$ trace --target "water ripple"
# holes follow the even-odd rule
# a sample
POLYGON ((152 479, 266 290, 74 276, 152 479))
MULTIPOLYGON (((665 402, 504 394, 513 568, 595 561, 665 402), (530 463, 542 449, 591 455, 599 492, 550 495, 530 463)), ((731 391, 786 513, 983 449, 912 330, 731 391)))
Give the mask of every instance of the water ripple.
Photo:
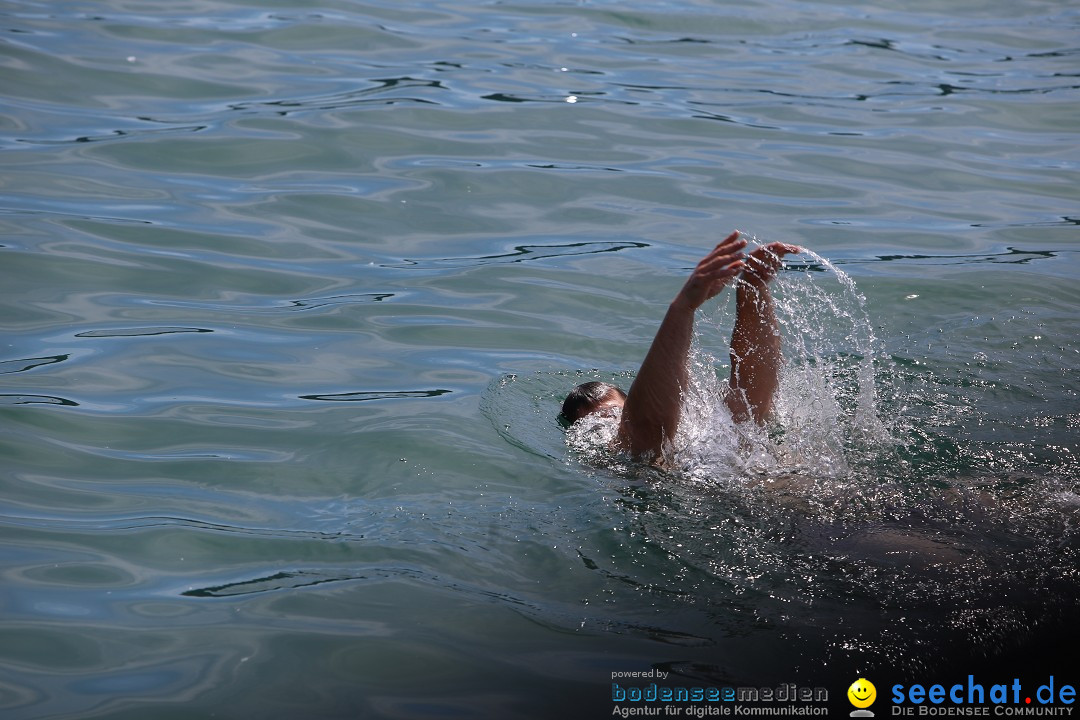
POLYGON ((106 330, 93 330, 76 333, 73 337, 82 338, 102 338, 137 337, 192 333, 213 333, 212 329, 185 327, 145 327, 143 328, 118 328, 106 330))
POLYGON ((409 398, 432 398, 441 396, 453 392, 446 389, 433 389, 429 390, 397 391, 360 391, 306 395, 301 395, 299 399, 335 402, 364 402, 368 401, 409 398))
POLYGON ((55 405, 71 407, 77 407, 81 404, 73 400, 57 396, 41 395, 20 394, 2 393, 0 396, 0 405, 55 405))
POLYGON ((57 363, 63 362, 69 359, 70 354, 61 354, 53 356, 40 357, 0 361, 0 374, 15 373, 23 372, 57 363))
POLYGON ((517 245, 512 252, 472 257, 456 257, 421 260, 405 259, 403 263, 398 265, 393 264, 383 265, 387 267, 414 268, 425 269, 435 267, 465 267, 478 266, 496 263, 520 263, 559 257, 617 252, 623 250, 649 247, 648 243, 632 241, 580 241, 582 242, 517 245))

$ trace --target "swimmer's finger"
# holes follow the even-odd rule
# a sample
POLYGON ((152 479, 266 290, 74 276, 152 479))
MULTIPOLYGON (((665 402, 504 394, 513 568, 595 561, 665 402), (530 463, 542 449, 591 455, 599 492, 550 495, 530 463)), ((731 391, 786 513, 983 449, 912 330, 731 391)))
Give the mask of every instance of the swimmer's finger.
POLYGON ((774 266, 778 266, 783 255, 796 254, 803 251, 800 247, 790 244, 778 242, 774 242, 767 245, 759 247, 750 254, 750 260, 753 265, 774 266))
POLYGON ((745 240, 740 240, 734 243, 720 245, 698 263, 698 270, 708 272, 718 266, 724 266, 742 260, 745 256, 742 250, 746 244, 745 240))
POLYGON ((711 254, 698 263, 697 269, 707 271, 717 267, 727 265, 733 262, 740 261, 745 258, 745 254, 739 249, 735 249, 730 252, 726 252, 722 254, 718 253, 711 254))
POLYGON ((716 269, 706 274, 703 274, 701 279, 715 290, 709 294, 713 295, 734 278, 738 276, 744 271, 746 266, 744 261, 739 260, 727 265, 716 269))
POLYGON ((779 256, 790 254, 797 254, 803 252, 802 248, 796 245, 779 242, 774 242, 764 246, 771 252, 779 256))
POLYGON ((745 259, 740 258, 729 263, 723 265, 712 270, 708 274, 711 276, 727 276, 736 275, 745 268, 746 263, 745 259))
POLYGON ((745 245, 747 241, 743 238, 738 230, 735 230, 722 240, 717 246, 718 248, 724 245, 738 242, 745 245))
POLYGON ((700 268, 693 274, 700 280, 710 284, 719 281, 726 281, 739 275, 746 268, 746 263, 744 259, 740 258, 713 265, 707 268, 700 268))
POLYGON ((715 248, 705 257, 709 257, 715 254, 727 251, 733 251, 741 249, 747 245, 747 240, 739 235, 741 234, 736 230, 715 246, 715 248))

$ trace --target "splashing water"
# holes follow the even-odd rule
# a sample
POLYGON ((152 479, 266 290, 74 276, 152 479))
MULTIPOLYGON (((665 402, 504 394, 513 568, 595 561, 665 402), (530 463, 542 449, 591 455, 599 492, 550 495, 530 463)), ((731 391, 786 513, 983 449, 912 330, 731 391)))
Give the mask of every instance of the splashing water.
MULTIPOLYGON (((874 365, 884 361, 865 304, 852 279, 824 257, 804 249, 811 262, 787 267, 771 284, 785 361, 771 423, 763 428, 750 423, 735 424, 720 397, 725 381, 726 365, 703 348, 703 334, 698 335, 691 369, 692 387, 685 401, 684 417, 675 454, 677 467, 691 477, 714 480, 747 474, 770 477, 804 475, 819 479, 847 477, 853 467, 880 455, 891 443, 889 428, 880 415, 874 365)), ((713 328, 723 337, 731 321, 731 292, 727 300, 705 318, 698 328, 713 328)))
POLYGON ((621 472, 626 472, 620 454, 613 450, 621 414, 617 409, 614 414, 608 415, 591 414, 580 419, 567 429, 566 440, 568 447, 572 450, 586 463, 599 466, 606 466, 621 472))

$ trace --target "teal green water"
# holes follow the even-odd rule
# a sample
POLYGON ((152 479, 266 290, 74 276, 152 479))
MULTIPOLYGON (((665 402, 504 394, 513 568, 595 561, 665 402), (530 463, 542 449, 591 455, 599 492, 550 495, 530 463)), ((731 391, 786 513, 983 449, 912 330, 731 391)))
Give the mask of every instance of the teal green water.
MULTIPOLYGON (((877 682, 948 682, 971 672, 1080 681, 1053 651, 1072 650, 1078 613, 1080 275, 1079 10, 1063 2, 584 2, 37 2, 14 0, 0 5, 0 258, 4 336, 0 364, 0 716, 7 718, 260 718, 609 717, 611 672, 663 669, 685 684, 826 685, 845 714, 845 687, 861 674, 877 682), (793 260, 780 285, 789 349, 813 334, 815 350, 791 365, 819 364, 835 380, 836 413, 851 413, 853 368, 868 369, 883 433, 866 442, 842 424, 832 435, 844 463, 663 476, 592 465, 568 449, 554 417, 563 393, 583 376, 629 378, 687 269, 730 229, 808 246, 856 283, 832 309, 807 289, 837 276, 811 256, 793 260), (864 317, 874 342, 841 331, 864 317)), ((792 383, 786 399, 803 426, 771 429, 785 448, 833 418, 792 383)), ((723 359, 731 308, 722 302, 699 323, 701 348, 723 359)))

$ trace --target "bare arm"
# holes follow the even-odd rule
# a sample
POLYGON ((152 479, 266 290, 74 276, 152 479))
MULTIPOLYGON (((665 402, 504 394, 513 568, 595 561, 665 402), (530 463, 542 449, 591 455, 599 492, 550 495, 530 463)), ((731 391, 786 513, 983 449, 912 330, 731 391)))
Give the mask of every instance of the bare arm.
POLYGON ((733 330, 730 353, 731 363, 730 390, 725 399, 734 419, 740 423, 752 418, 757 423, 764 423, 771 415, 774 397, 779 385, 779 375, 782 363, 781 343, 772 295, 767 286, 780 268, 782 255, 801 252, 797 246, 780 243, 771 243, 757 249, 750 255, 736 291, 736 322, 733 330))
POLYGON ((742 249, 747 243, 734 231, 699 263, 670 306, 630 389, 623 407, 617 442, 620 447, 634 455, 659 457, 665 443, 673 438, 678 427, 681 412, 682 394, 689 385, 688 362, 696 309, 720 292, 744 267, 742 249))

